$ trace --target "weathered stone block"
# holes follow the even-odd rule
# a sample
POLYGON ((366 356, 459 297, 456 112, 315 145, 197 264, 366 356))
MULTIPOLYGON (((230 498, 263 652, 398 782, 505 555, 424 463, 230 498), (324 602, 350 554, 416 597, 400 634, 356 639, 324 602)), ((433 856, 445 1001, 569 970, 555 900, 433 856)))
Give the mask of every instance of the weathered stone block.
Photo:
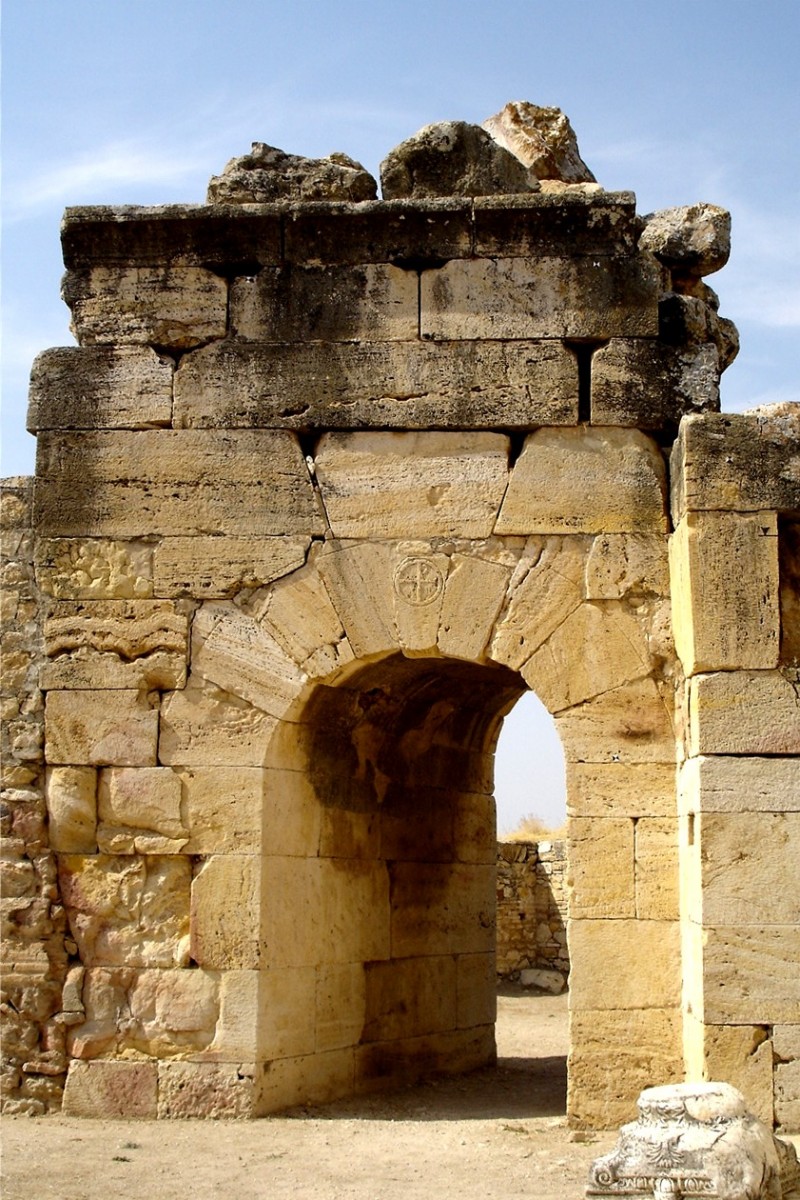
POLYGON ((450 1030, 456 1025, 456 960, 451 956, 430 955, 423 958, 399 959, 369 963, 365 965, 366 995, 365 1022, 360 1041, 364 1043, 385 1041, 450 1030))
POLYGON ((522 340, 517 342, 468 340, 433 344, 421 342, 308 343, 299 348, 295 345, 217 342, 184 357, 175 375, 174 423, 176 427, 322 429, 378 428, 383 429, 527 429, 536 424, 574 424, 577 420, 578 371, 576 358, 560 341, 522 340))
POLYGON ((456 961, 457 971, 456 991, 457 997, 456 1021, 458 1028, 464 1029, 495 1024, 497 1012, 497 976, 493 953, 459 955, 456 961))
POLYGON ((153 597, 153 546, 133 541, 120 542, 82 538, 37 538, 35 546, 36 576, 38 585, 44 594, 59 600, 119 599, 148 598, 153 597))
POLYGON ((612 338, 607 344, 594 351, 591 364, 591 413, 593 424, 609 426, 630 426, 645 430, 675 429, 684 413, 715 412, 719 410, 719 381, 721 368, 718 348, 712 343, 694 346, 675 346, 650 338, 612 338))
POLYGON ((111 825, 150 831, 171 839, 186 839, 186 831, 181 819, 181 781, 179 776, 168 767, 112 768, 101 773, 98 800, 99 819, 111 825))
POLYGON ((790 1132, 799 1129, 800 1123, 800 1060, 787 1063, 779 1063, 775 1066, 774 1077, 774 1109, 775 1121, 779 1128, 790 1132))
POLYGON ((550 194, 542 191, 535 194, 494 197, 477 197, 473 200, 474 252, 479 258, 563 256, 570 255, 615 257, 634 253, 641 229, 635 210, 635 198, 631 192, 586 192, 573 190, 550 194))
POLYGON ((777 521, 775 514, 764 512, 752 515, 733 513, 688 513, 669 542, 676 647, 688 675, 701 671, 775 667, 778 663, 780 637, 777 521))
POLYGON ((40 685, 45 689, 74 688, 122 688, 175 689, 185 685, 188 650, 188 613, 168 600, 93 600, 89 601, 62 601, 54 604, 44 624, 44 649, 49 659, 40 669, 40 685))
POLYGON ((574 537, 536 537, 528 538, 523 553, 510 579, 507 600, 496 626, 490 649, 490 657, 517 670, 583 601, 582 580, 590 540, 574 537))
POLYGON ((157 1109, 158 1069, 156 1063, 117 1061, 105 1061, 97 1059, 89 1062, 71 1061, 64 1092, 63 1111, 66 1116, 73 1116, 106 1119, 155 1118, 157 1109))
POLYGON ((88 966, 170 967, 187 965, 188 956, 190 864, 188 859, 172 857, 131 857, 63 855, 59 860, 59 882, 73 937, 78 944, 82 962, 88 966))
POLYGON ((776 671, 727 671, 718 673, 701 675, 691 680, 689 698, 689 745, 691 754, 784 755, 800 754, 800 703, 797 684, 788 676, 776 671))
POLYGON ((662 272, 653 261, 640 256, 613 258, 496 258, 450 261, 437 270, 424 271, 421 279, 420 330, 422 337, 437 339, 489 338, 531 338, 604 339, 614 337, 656 337, 658 333, 658 296, 662 272))
POLYGON ((636 916, 634 877, 634 822, 625 818, 574 817, 569 821, 568 852, 569 871, 568 878, 570 916, 574 919, 587 918, 631 918, 636 916))
POLYGON ((708 1024, 740 1024, 763 1025, 795 1022, 800 1008, 800 976, 796 965, 800 957, 800 928, 783 924, 748 925, 735 927, 708 927, 704 934, 703 970, 704 1018, 708 1024), (731 987, 731 980, 736 980, 736 987, 731 987))
POLYGON ((567 762, 608 763, 675 763, 676 749, 674 718, 674 699, 671 689, 661 689, 653 679, 639 679, 589 700, 557 715, 555 719, 567 762))
POLYGON ((572 817, 663 817, 675 815, 676 807, 676 789, 675 766, 670 763, 591 762, 569 761, 566 768, 567 786, 567 814, 572 817))
POLYGON ((495 621, 505 600, 512 570, 504 564, 485 560, 477 556, 454 554, 444 586, 437 636, 438 649, 445 655, 474 661, 482 658, 494 628, 495 621))
POLYGON ((638 819, 635 824, 635 842, 634 857, 636 916, 642 920, 676 920, 679 914, 679 887, 678 822, 676 816, 659 818, 647 817, 638 819))
POLYGON ((350 964, 327 964, 317 969, 316 1012, 315 1020, 316 1038, 316 1049, 322 1052, 358 1044, 363 1027, 366 1008, 366 993, 365 970, 361 963, 350 964))
POLYGON ((701 853, 702 923, 709 926, 784 925, 800 924, 800 895, 797 884, 800 861, 800 813, 746 812, 703 813, 696 821, 701 853))
POLYGON ((184 852, 191 855, 238 854, 258 854, 261 848, 266 802, 265 772, 259 767, 218 765, 214 767, 187 767, 174 774, 182 802, 180 806, 188 836, 184 852))
POLYGON ((390 865, 392 885, 392 954, 397 957, 434 954, 478 953, 490 951, 494 944, 495 894, 495 870, 493 866, 465 864, 396 863, 390 865))
POLYGON ((259 1053, 270 1060, 292 1058, 313 1053, 315 1048, 316 982, 316 969, 313 965, 304 967, 276 968, 261 973, 259 992, 260 1026, 259 1053))
POLYGON ((101 344, 157 346, 166 349, 187 350, 211 340, 226 337, 228 281, 203 268, 190 266, 153 267, 141 266, 94 266, 84 270, 68 272, 63 281, 62 294, 72 313, 72 328, 81 347, 101 344))
POLYGON ((410 197, 467 196, 515 193, 528 193, 538 190, 538 181, 517 156, 500 144, 483 127, 462 121, 442 121, 425 127, 390 150, 380 167, 382 193, 389 199, 410 197))
POLYGON ((645 533, 606 533, 595 537, 586 561, 585 584, 586 598, 592 600, 606 600, 627 598, 638 599, 648 595, 665 596, 669 591, 668 543, 664 535, 645 533))
POLYGON ((673 448, 671 473, 673 519, 677 526, 686 511, 713 510, 733 510, 739 512, 771 510, 789 512, 800 509, 800 404, 787 404, 764 409, 751 414, 710 414, 687 416, 682 423, 679 437, 673 448))
POLYGON ((382 651, 399 649, 394 619, 393 585, 393 573, 396 566, 390 547, 379 543, 362 543, 342 546, 335 544, 330 552, 319 557, 318 569, 343 624, 349 644, 358 658, 382 651))
POLYGON ((300 263, 355 264, 393 262, 414 272, 427 263, 471 256, 473 245, 471 201, 458 197, 368 202, 355 204, 305 203, 291 206, 284 223, 284 254, 287 261, 300 263))
POLYGON ((436 648, 446 581, 451 561, 447 555, 432 553, 430 543, 410 541, 397 547, 398 553, 393 573, 393 596, 395 625, 400 644, 404 652, 410 655, 436 652, 436 648))
POLYGON ((264 1115, 303 1103, 323 1103, 352 1093, 354 1089, 354 1054, 352 1048, 343 1048, 299 1058, 279 1059, 265 1065, 265 1075, 259 1091, 257 1115, 264 1115))
POLYGON ((254 277, 235 280, 231 285, 230 316, 232 331, 238 339, 269 343, 363 341, 414 341, 418 335, 418 276, 389 264, 369 264, 361 266, 303 266, 288 264, 278 268, 265 268, 254 277))
POLYGON ((322 497, 334 537, 433 537, 438 536, 489 537, 507 482, 508 440, 500 435, 485 433, 355 433, 324 435, 314 458, 322 497))
POLYGON ((276 640, 304 673, 312 677, 326 675, 353 660, 353 652, 345 636, 341 620, 317 571, 311 567, 277 583, 262 595, 254 597, 250 610, 259 622, 276 640))
POLYGON ((493 1025, 484 1026, 385 1042, 372 1043, 355 1049, 355 1087, 358 1092, 372 1092, 386 1089, 390 1084, 398 1087, 416 1082, 433 1074, 458 1074, 492 1064, 496 1057, 493 1025))
POLYGON ((121 1049, 159 1057, 201 1052, 214 1038, 219 1012, 219 983, 216 974, 197 969, 165 970, 136 971, 126 997, 124 1010, 129 1019, 122 1021, 121 1049))
POLYGON ((158 1118, 246 1118, 258 1115, 258 1099, 263 1078, 263 1067, 252 1063, 210 1063, 167 1061, 158 1063, 158 1118))
POLYGON ((287 431, 231 431, 222 436, 210 430, 167 430, 66 433, 43 433, 39 435, 34 520, 39 534, 47 537, 82 536, 121 538, 160 534, 169 535, 224 534, 233 536, 311 534, 323 531, 306 465, 296 439, 287 431))
POLYGON ((277 720, 238 696, 195 675, 190 675, 185 689, 166 695, 162 705, 158 746, 160 761, 167 765, 192 766, 257 766, 263 764, 277 720))
POLYGON ((683 763, 680 772, 680 791, 681 811, 688 813, 791 813, 800 812, 800 758, 750 758, 738 756, 729 757, 703 756, 690 759, 683 763))
POLYGON ((265 627, 234 605, 216 601, 207 601, 195 614, 192 632, 192 666, 195 673, 276 717, 281 717, 301 690, 306 677, 265 627))
POLYGON ((262 930, 261 905, 262 880, 261 859, 253 854, 216 854, 202 861, 191 884, 191 958, 201 966, 213 969, 256 969, 263 965, 264 936, 262 930))
POLYGON ((57 764, 130 766, 154 766, 156 761, 159 710, 151 705, 146 694, 130 690, 98 691, 64 691, 50 692, 47 697, 45 715, 45 752, 48 763, 57 764))
POLYGON ((570 976, 571 1011, 576 1012, 612 1009, 668 1008, 679 1005, 681 979, 679 921, 611 919, 578 919, 569 921, 568 938, 572 963, 581 965, 570 976))
POLYGON ((309 536, 276 537, 171 537, 163 539, 155 549, 153 567, 153 592, 160 596, 189 596, 200 599, 229 597, 244 588, 255 588, 269 583, 303 566, 310 543, 309 536))
POLYGON ((48 837, 51 849, 65 853, 92 853, 96 850, 97 800, 97 771, 91 767, 49 767, 47 771, 46 793, 48 816, 48 837))
POLYGON ((123 428, 140 429, 170 425, 172 420, 172 389, 174 362, 166 356, 158 354, 148 347, 91 346, 54 348, 39 354, 34 361, 31 373, 27 426, 32 434, 47 429, 98 429, 123 428))
POLYGON ((704 1079, 712 1080, 724 1080, 744 1094, 751 1111, 771 1128, 773 1123, 773 1046, 762 1026, 725 1026, 707 1025, 702 1027, 704 1079))
POLYGON ((634 1115, 636 1098, 640 1090, 656 1079, 677 1082, 683 1080, 683 1060, 681 1038, 681 1014, 676 1008, 647 1008, 636 1009, 572 1011, 570 1015, 571 1051, 568 1062, 568 1110, 576 1126, 593 1129, 614 1128, 634 1115), (614 1062, 614 1069, 609 1071, 609 1062, 614 1062))
POLYGON ((498 534, 538 534, 644 532, 667 531, 666 480, 664 461, 656 444, 639 431, 584 426, 571 429, 541 429, 529 436, 513 470, 495 530, 498 534))

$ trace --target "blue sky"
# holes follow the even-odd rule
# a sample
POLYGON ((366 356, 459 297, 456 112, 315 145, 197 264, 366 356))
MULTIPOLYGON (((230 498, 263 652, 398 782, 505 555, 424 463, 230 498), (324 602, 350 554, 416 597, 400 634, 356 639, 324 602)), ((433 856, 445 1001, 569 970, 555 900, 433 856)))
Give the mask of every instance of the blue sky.
POLYGON ((509 0, 495 5, 464 0, 406 0, 402 3, 302 0, 57 0, 5 0, 3 7, 3 347, 2 474, 30 473, 34 442, 24 431, 27 379, 32 358, 41 348, 71 343, 67 313, 59 298, 61 213, 67 204, 202 202, 208 178, 257 139, 312 157, 344 149, 374 172, 386 152, 425 123, 452 118, 480 122, 512 98, 561 107, 571 118, 584 158, 605 187, 634 189, 641 212, 701 200, 722 204, 733 212, 734 248, 729 266, 709 281, 721 295, 721 311, 739 326, 743 352, 723 378, 723 406, 731 411, 781 399, 800 399, 800 92, 797 63, 800 48, 800 4, 795 0, 509 0))

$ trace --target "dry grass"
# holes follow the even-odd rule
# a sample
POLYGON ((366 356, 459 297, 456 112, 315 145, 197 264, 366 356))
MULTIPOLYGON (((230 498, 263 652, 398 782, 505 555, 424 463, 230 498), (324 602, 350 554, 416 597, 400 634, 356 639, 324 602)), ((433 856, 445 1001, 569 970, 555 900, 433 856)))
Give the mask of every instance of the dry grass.
POLYGON ((550 827, 540 818, 536 815, 531 813, 524 816, 513 831, 502 835, 499 840, 506 842, 537 842, 541 840, 555 840, 565 838, 567 825, 563 824, 557 828, 550 827))

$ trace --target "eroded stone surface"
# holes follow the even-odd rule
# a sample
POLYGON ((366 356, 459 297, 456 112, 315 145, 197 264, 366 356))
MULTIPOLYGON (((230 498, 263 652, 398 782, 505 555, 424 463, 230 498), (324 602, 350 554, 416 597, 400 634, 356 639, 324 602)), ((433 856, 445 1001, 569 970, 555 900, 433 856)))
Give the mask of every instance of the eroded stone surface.
POLYGON ((324 158, 312 159, 290 154, 261 142, 254 142, 250 153, 230 160, 221 174, 210 179, 207 198, 209 204, 241 204, 266 203, 282 200, 368 201, 376 198, 377 183, 362 166, 346 154, 335 152, 324 158))
POLYGON ((385 200, 406 197, 475 196, 536 191, 538 184, 516 155, 507 150, 482 127, 459 121, 449 121, 427 126, 392 150, 383 161, 380 168, 382 195, 385 200))
POLYGON ((575 134, 566 115, 558 108, 539 106, 526 101, 511 101, 498 113, 483 122, 483 126, 500 145, 505 147, 530 169, 532 175, 541 180, 558 180, 571 184, 594 183, 595 177, 580 157, 575 134))

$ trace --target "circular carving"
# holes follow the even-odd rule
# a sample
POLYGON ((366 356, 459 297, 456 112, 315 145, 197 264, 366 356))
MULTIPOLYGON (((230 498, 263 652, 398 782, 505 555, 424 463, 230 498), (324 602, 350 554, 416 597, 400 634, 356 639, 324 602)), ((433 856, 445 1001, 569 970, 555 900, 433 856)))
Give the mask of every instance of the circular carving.
POLYGON ((441 594, 444 584, 443 574, 435 563, 426 558, 406 558, 396 567, 393 580, 395 593, 408 603, 415 606, 423 606, 433 603, 441 594))

